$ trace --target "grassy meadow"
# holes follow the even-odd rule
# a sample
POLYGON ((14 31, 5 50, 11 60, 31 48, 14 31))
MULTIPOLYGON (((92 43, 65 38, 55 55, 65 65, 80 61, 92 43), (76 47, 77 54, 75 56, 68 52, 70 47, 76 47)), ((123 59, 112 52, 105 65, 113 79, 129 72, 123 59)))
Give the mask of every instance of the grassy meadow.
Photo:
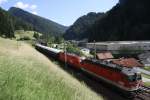
MULTIPOLYGON (((15 35, 16 39, 19 39, 24 37, 28 37, 30 39, 34 39, 33 35, 34 37, 34 31, 27 31, 21 30, 17 30, 16 32, 15 30, 15 35)), ((36 32, 37 34, 42 35, 41 33, 36 32)))
POLYGON ((41 54, 39 53, 33 48, 27 44, 23 43, 24 42, 19 42, 12 40, 0 38, 0 100, 102 100, 103 98, 99 96, 82 83, 75 79, 73 77, 62 70, 56 65, 51 62, 51 61, 41 54))

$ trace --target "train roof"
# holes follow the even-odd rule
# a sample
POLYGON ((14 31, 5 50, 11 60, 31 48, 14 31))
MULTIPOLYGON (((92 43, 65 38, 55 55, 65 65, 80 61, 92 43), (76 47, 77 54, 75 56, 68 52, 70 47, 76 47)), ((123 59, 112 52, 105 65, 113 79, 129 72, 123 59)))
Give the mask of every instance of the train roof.
POLYGON ((101 65, 103 67, 115 70, 119 71, 124 74, 127 75, 134 75, 136 73, 140 73, 137 69, 137 67, 126 67, 116 64, 115 64, 111 62, 102 60, 90 59, 86 59, 83 61, 89 62, 93 64, 101 65))
POLYGON ((102 65, 102 67, 103 67, 119 70, 117 71, 121 71, 122 70, 122 66, 115 64, 112 63, 107 61, 94 59, 85 59, 84 61, 88 62, 93 64, 102 65))
POLYGON ((136 74, 140 73, 137 68, 138 67, 133 67, 135 68, 123 68, 122 73, 126 74, 127 75, 135 75, 136 72, 136 74))
POLYGON ((46 49, 55 53, 59 53, 63 51, 58 49, 47 47, 48 46, 44 46, 40 44, 36 44, 36 46, 43 47, 41 48, 46 49))

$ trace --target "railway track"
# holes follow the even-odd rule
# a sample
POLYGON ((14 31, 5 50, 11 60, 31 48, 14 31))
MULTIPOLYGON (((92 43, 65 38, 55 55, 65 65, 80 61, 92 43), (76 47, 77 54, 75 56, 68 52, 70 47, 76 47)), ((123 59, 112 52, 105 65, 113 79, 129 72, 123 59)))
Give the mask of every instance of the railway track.
POLYGON ((141 89, 137 91, 132 93, 133 97, 133 100, 150 100, 150 87, 142 86, 142 88, 141 89))

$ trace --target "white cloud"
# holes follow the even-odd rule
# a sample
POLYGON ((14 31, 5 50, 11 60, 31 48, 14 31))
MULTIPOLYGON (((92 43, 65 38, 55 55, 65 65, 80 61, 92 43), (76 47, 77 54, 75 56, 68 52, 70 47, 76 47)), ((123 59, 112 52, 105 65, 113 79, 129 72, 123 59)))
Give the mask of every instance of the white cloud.
POLYGON ((36 11, 32 11, 31 13, 37 15, 37 12, 36 11))
POLYGON ((37 5, 32 5, 29 7, 33 10, 35 10, 37 7, 37 5))
POLYGON ((20 1, 16 3, 15 6, 16 7, 23 9, 25 9, 29 7, 29 4, 26 4, 20 1))
POLYGON ((23 9, 28 10, 32 13, 36 15, 37 15, 36 9, 37 11, 37 5, 33 4, 30 4, 24 3, 20 1, 18 2, 14 5, 15 7, 23 9))
POLYGON ((7 0, 0 0, 0 4, 7 2, 7 0))

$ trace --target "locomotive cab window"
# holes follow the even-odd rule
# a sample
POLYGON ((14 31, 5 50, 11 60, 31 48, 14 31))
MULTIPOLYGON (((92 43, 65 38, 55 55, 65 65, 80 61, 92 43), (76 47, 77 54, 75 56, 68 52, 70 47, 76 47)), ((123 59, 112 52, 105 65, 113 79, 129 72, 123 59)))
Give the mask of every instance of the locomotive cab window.
POLYGON ((142 79, 141 74, 137 74, 136 76, 136 80, 141 80, 142 79))
POLYGON ((132 82, 135 81, 141 80, 141 75, 140 74, 136 74, 134 75, 130 75, 128 76, 128 80, 132 82))

